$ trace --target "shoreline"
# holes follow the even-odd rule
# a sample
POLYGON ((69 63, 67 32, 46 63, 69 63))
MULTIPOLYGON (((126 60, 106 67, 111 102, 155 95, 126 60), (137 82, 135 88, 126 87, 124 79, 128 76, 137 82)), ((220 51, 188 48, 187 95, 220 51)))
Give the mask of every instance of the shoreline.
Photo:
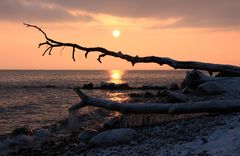
MULTIPOLYGON (((213 113, 201 115, 201 116, 160 123, 155 126, 131 128, 137 132, 137 138, 128 144, 119 145, 110 147, 90 148, 85 144, 81 144, 78 139, 78 135, 86 129, 94 129, 101 132, 103 123, 104 122, 103 117, 110 117, 111 115, 108 111, 100 109, 96 109, 96 111, 91 114, 87 114, 84 118, 87 124, 83 121, 79 121, 82 123, 81 128, 76 131, 71 131, 67 129, 67 119, 57 123, 48 127, 44 127, 41 129, 48 129, 49 134, 42 139, 38 144, 34 144, 30 141, 30 146, 21 147, 14 153, 13 151, 4 153, 6 155, 65 155, 123 155, 183 155, 216 155, 221 152, 228 154, 231 152, 235 154, 240 151, 232 147, 233 143, 240 146, 240 140, 238 137, 240 133, 236 130, 240 130, 240 113, 213 113), (217 143, 224 143, 224 140, 228 139, 230 136, 231 140, 228 140, 228 144, 224 144, 227 148, 221 149, 217 148, 217 143), (219 136, 214 139, 214 135, 219 136), (98 120, 92 116, 98 117, 98 120)), ((229 99, 240 99, 240 78, 218 78, 217 81, 226 89, 226 93, 221 95, 205 96, 191 96, 196 101, 229 99)), ((29 137, 30 139, 34 139, 34 137, 29 137)))

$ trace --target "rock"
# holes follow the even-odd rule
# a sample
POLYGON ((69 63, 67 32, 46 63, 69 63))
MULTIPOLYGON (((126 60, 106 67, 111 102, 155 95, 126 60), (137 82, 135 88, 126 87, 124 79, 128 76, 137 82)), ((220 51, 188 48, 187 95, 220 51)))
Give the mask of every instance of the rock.
POLYGON ((192 70, 190 73, 189 70, 186 74, 186 75, 182 83, 181 82, 181 87, 183 88, 188 87, 194 89, 198 87, 200 85, 208 81, 209 77, 204 74, 201 72, 197 70, 192 70))
POLYGON ((163 89, 167 89, 167 87, 166 86, 152 85, 144 85, 138 89, 157 89, 162 90, 163 89))
POLYGON ((143 97, 146 98, 153 98, 155 96, 151 93, 149 92, 145 92, 147 93, 144 93, 143 97))
POLYGON ((98 134, 98 131, 94 130, 85 130, 78 135, 78 139, 80 143, 88 144, 90 140, 98 134))
POLYGON ((162 90, 164 91, 159 91, 156 96, 166 97, 167 98, 167 102, 174 103, 185 102, 189 101, 188 97, 185 95, 179 92, 175 92, 168 90, 162 90))
POLYGON ((39 139, 43 139, 49 136, 50 135, 50 131, 49 133, 48 129, 39 129, 33 132, 34 137, 35 136, 39 139))
POLYGON ((12 137, 7 138, 0 143, 0 154, 1 156, 1 152, 5 151, 6 150, 11 150, 16 147, 20 146, 23 147, 31 144, 33 140, 31 136, 28 136, 24 134, 20 134, 12 137))
POLYGON ((137 132, 133 129, 126 128, 122 128, 120 129, 115 129, 102 132, 97 135, 91 139, 91 140, 88 145, 90 147, 105 147, 117 145, 123 144, 127 144, 131 142, 137 134, 137 132))
POLYGON ((100 89, 107 89, 111 90, 122 89, 130 89, 129 85, 126 83, 119 84, 111 83, 101 82, 100 87, 100 89))
POLYGON ((143 97, 143 93, 129 93, 128 96, 134 98, 143 97))
POLYGON ((202 137, 201 140, 203 144, 204 144, 208 143, 208 139, 206 137, 202 137))
POLYGON ((168 95, 168 91, 166 90, 161 90, 157 92, 156 96, 159 97, 166 97, 168 95))
POLYGON ((167 101, 171 103, 185 102, 189 101, 188 97, 185 95, 181 93, 176 92, 168 91, 167 97, 167 101))
POLYGON ((54 85, 47 85, 44 87, 49 88, 58 88, 54 85))
POLYGON ((129 85, 126 83, 122 83, 124 84, 116 84, 116 87, 119 89, 130 89, 129 85))
POLYGON ((85 89, 94 89, 94 87, 93 83, 87 83, 89 84, 84 84, 82 88, 85 89))
POLYGON ((13 130, 10 134, 10 136, 14 136, 23 135, 31 136, 33 132, 31 131, 33 130, 28 127, 19 127, 21 128, 17 128, 13 130))
POLYGON ((170 90, 178 90, 179 88, 178 84, 174 82, 175 83, 171 83, 168 88, 170 90))
POLYGON ((114 117, 110 119, 105 122, 102 128, 102 130, 106 130, 118 128, 120 127, 120 118, 121 117, 117 116, 115 117, 114 117))
POLYGON ((192 88, 186 87, 182 90, 183 95, 184 94, 189 94, 194 93, 194 90, 190 89, 192 88))
POLYGON ((225 72, 223 73, 224 72, 220 72, 216 74, 215 77, 240 77, 240 74, 237 74, 225 72))
POLYGON ((203 84, 202 83, 199 87, 198 85, 197 91, 201 94, 210 95, 214 95, 221 94, 225 92, 225 89, 221 87, 218 83, 214 82, 207 82, 203 84))

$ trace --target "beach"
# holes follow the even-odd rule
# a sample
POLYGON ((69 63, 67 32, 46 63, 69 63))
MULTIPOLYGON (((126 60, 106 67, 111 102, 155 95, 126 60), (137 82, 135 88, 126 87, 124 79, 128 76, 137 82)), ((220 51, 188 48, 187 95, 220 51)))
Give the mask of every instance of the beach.
MULTIPOLYGON (((4 154, 13 155, 238 155, 240 142, 239 140, 240 118, 240 113, 205 113, 185 115, 169 115, 166 120, 155 125, 132 127, 126 127, 136 131, 136 138, 126 144, 114 145, 113 146, 91 147, 87 144, 83 143, 79 139, 79 135, 86 130, 93 130, 99 133, 104 132, 103 125, 112 117, 116 115, 114 112, 110 112, 104 109, 96 108, 90 113, 81 114, 78 121, 80 129, 70 130, 68 126, 68 120, 67 118, 50 125, 33 130, 33 135, 23 139, 27 145, 21 146, 15 145, 11 148, 5 151, 4 154)), ((212 101, 229 99, 238 100, 240 99, 240 78, 216 78, 216 81, 227 91, 223 94, 217 95, 204 95, 198 96, 189 94, 188 96, 192 101, 212 101)), ((2 149, 7 142, 3 141, 1 145, 2 149)), ((151 99, 145 97, 149 103, 151 99)), ((7 139, 5 135, 2 140, 7 139)))

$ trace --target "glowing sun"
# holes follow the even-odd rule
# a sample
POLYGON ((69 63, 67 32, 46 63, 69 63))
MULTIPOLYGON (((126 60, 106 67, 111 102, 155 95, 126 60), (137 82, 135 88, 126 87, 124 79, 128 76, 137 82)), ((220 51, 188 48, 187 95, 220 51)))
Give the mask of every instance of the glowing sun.
POLYGON ((120 35, 120 31, 118 30, 113 30, 113 32, 112 33, 115 38, 118 38, 120 35))

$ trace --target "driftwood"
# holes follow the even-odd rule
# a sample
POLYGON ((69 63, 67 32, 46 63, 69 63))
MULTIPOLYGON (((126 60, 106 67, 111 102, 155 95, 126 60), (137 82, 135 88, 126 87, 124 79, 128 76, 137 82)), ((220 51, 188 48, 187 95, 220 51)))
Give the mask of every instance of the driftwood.
POLYGON ((76 49, 80 50, 84 52, 85 52, 85 56, 87 59, 88 54, 94 52, 98 52, 99 54, 98 58, 96 59, 101 63, 102 63, 101 58, 102 58, 106 56, 110 56, 117 57, 132 63, 133 67, 136 63, 156 63, 160 65, 164 65, 165 64, 170 66, 174 68, 175 69, 196 69, 208 71, 211 75, 214 72, 218 72, 231 74, 236 75, 240 75, 240 67, 231 65, 215 64, 211 63, 207 63, 190 61, 178 61, 170 58, 164 57, 149 56, 145 57, 139 57, 138 55, 134 56, 123 54, 121 51, 117 52, 112 51, 105 49, 107 48, 99 47, 85 47, 77 44, 71 43, 66 43, 54 40, 48 37, 46 33, 40 28, 34 25, 24 23, 27 27, 31 27, 35 28, 41 32, 44 36, 46 40, 46 41, 39 44, 39 47, 45 45, 49 46, 47 48, 42 55, 44 55, 43 56, 48 53, 50 56, 52 53, 53 48, 60 47, 71 47, 72 49, 72 58, 74 62, 76 60, 75 55, 76 49))
POLYGON ((179 114, 194 113, 215 112, 225 112, 223 113, 232 112, 240 112, 240 101, 239 99, 227 100, 217 100, 205 101, 181 103, 142 103, 144 104, 138 103, 121 103, 103 99, 91 97, 86 95, 77 88, 73 90, 78 94, 81 99, 80 103, 76 104, 69 109, 71 111, 79 109, 86 106, 93 106, 103 108, 114 111, 117 111, 123 113, 144 114, 179 114))

